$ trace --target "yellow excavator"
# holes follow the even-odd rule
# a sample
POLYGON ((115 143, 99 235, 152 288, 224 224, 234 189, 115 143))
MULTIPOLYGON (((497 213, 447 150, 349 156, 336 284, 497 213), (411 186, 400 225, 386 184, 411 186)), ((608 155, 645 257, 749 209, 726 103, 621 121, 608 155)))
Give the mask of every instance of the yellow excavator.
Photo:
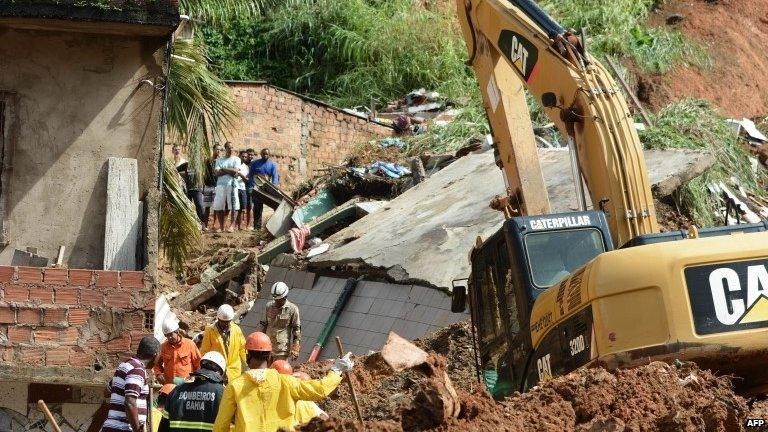
POLYGON ((764 390, 768 377, 764 372, 768 346, 768 224, 763 223, 659 233, 643 152, 630 111, 619 88, 604 67, 586 50, 584 34, 565 30, 532 0, 457 0, 458 16, 469 51, 469 63, 476 72, 493 135, 496 160, 504 175, 508 195, 491 203, 507 216, 499 231, 485 240, 479 239, 471 252, 471 273, 467 288, 454 287, 454 311, 463 310, 468 300, 477 347, 476 363, 492 393, 499 397, 584 366, 629 367, 653 361, 693 361, 716 372, 740 377, 735 383, 745 392, 764 390), (525 88, 539 101, 569 145, 579 211, 551 215, 526 102, 525 88))

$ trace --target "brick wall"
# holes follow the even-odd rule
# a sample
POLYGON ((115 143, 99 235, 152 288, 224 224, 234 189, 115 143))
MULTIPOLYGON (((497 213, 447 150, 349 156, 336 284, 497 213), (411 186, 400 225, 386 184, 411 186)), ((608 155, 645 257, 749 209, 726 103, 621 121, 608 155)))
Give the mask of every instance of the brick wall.
POLYGON ((0 379, 6 379, 84 384, 90 382, 104 384, 119 360, 134 354, 140 338, 153 332, 146 327, 153 312, 154 296, 151 283, 146 280, 144 272, 130 271, 104 271, 0 266, 0 379))
POLYGON ((262 83, 230 82, 229 85, 242 112, 241 121, 228 133, 236 149, 252 148, 258 151, 265 147, 270 149, 280 169, 282 189, 290 191, 300 182, 316 174, 318 169, 341 163, 354 147, 373 138, 390 136, 394 133, 391 128, 345 112, 317 101, 262 83))

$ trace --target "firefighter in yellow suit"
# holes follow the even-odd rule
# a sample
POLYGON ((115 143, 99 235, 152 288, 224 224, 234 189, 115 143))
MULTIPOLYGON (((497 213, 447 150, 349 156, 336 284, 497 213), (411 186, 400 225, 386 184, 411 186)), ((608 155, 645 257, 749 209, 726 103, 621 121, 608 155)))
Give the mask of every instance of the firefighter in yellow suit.
POLYGON ((246 344, 249 369, 239 378, 228 384, 223 394, 213 432, 228 432, 233 419, 235 424, 234 432, 273 432, 281 428, 292 430, 296 424, 296 400, 318 401, 326 397, 341 383, 342 373, 351 369, 353 365, 349 354, 336 360, 327 375, 320 380, 301 381, 292 376, 284 375, 269 367, 271 358, 272 345, 269 336, 261 332, 255 332, 248 337, 246 344))
POLYGON ((240 327, 232 321, 235 314, 232 306, 225 304, 218 309, 215 324, 207 326, 204 333, 200 348, 200 352, 201 356, 211 351, 216 351, 222 354, 226 360, 227 365, 226 378, 228 382, 232 382, 241 375, 243 366, 246 362, 246 356, 245 339, 242 331, 240 327))

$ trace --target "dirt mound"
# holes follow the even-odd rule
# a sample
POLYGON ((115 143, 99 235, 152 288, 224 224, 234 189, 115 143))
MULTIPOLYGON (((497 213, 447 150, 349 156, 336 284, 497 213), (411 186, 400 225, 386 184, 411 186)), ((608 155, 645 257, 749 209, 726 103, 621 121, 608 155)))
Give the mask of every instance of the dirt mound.
MULTIPOLYGON (((675 366, 659 362, 636 368, 610 372, 602 368, 582 369, 544 383, 523 394, 516 394, 502 402, 494 401, 478 383, 474 371, 469 324, 463 321, 417 342, 420 347, 431 352, 428 363, 396 374, 383 360, 379 353, 356 359, 357 365, 352 374, 357 389, 365 423, 361 425, 355 421, 355 413, 346 383, 342 383, 337 392, 321 405, 332 418, 328 421, 316 420, 300 429, 304 431, 474 431, 487 430, 510 431, 585 431, 604 430, 659 431, 742 431, 745 418, 768 418, 768 401, 754 401, 750 407, 745 399, 735 394, 729 378, 716 376, 689 363, 675 366)), ((313 376, 320 376, 328 368, 327 364, 304 365, 313 376)))
POLYGON ((765 54, 768 49, 768 2, 761 0, 704 0, 684 1, 675 0, 665 2, 652 21, 658 25, 665 25, 666 18, 673 14, 681 14, 684 18, 679 25, 682 32, 691 39, 705 45, 715 65, 709 71, 702 71, 682 65, 664 76, 645 76, 639 78, 639 96, 656 111, 677 99, 692 97, 710 100, 726 115, 740 117, 756 117, 768 114, 768 82, 763 78, 768 67, 768 58, 765 54))

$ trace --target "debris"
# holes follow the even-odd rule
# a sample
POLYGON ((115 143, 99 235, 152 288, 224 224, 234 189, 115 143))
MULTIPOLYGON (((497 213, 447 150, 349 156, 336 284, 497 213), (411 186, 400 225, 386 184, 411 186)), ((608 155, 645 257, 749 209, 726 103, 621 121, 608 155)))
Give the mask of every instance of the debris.
POLYGON ((683 15, 679 13, 674 13, 669 15, 668 15, 666 19, 666 23, 669 25, 674 25, 678 24, 684 20, 684 15, 683 15))
POLYGON ((201 277, 201 281, 190 289, 186 294, 181 304, 182 309, 192 310, 214 297, 224 285, 234 278, 242 275, 252 265, 255 255, 252 251, 241 251, 232 255, 231 259, 222 264, 218 264, 206 270, 201 277))
POLYGON ((384 148, 395 147, 401 150, 406 147, 406 143, 402 139, 395 137, 386 137, 388 138, 380 139, 379 144, 384 148))
POLYGON ((390 332, 386 343, 381 350, 381 355, 384 360, 394 371, 399 372, 405 369, 412 368, 427 362, 428 356, 426 352, 400 336, 393 332, 390 332))
POLYGON ((37 255, 36 252, 24 251, 18 249, 14 249, 14 251, 11 262, 11 265, 15 266, 38 267, 47 267, 49 262, 48 259, 37 255))
POLYGON ((306 239, 310 234, 310 228, 307 224, 297 228, 292 228, 289 232, 291 239, 291 245, 295 253, 299 253, 303 251, 306 239))
POLYGON ((294 210, 293 214, 291 218, 296 226, 300 226, 309 223, 318 217, 331 211, 337 204, 331 192, 326 188, 317 192, 311 200, 310 200, 304 205, 294 210))
POLYGON ((397 179, 405 175, 410 174, 410 170, 398 164, 380 161, 377 161, 367 166, 367 169, 370 173, 381 176, 386 176, 392 178, 397 179))
POLYGON ((274 238, 286 233, 291 227, 292 223, 293 207, 289 202, 284 200, 279 205, 266 224, 266 228, 274 238))
POLYGON ((426 172, 423 164, 420 158, 413 158, 411 161, 411 170, 413 174, 413 181, 414 185, 418 184, 423 181, 426 177, 426 172))
POLYGON ((737 134, 745 138, 751 145, 759 145, 768 142, 768 138, 758 130, 755 124, 752 120, 745 118, 740 120, 734 119, 728 119, 725 121, 737 131, 737 134))
POLYGON ((153 324, 154 322, 153 335, 161 342, 165 340, 165 337, 162 330, 162 324, 169 319, 178 321, 176 314, 171 309, 167 295, 161 294, 155 299, 154 315, 153 324))
POLYGON ((320 245, 313 248, 309 250, 306 256, 308 259, 313 257, 324 253, 328 251, 330 247, 330 245, 324 243, 320 245))

